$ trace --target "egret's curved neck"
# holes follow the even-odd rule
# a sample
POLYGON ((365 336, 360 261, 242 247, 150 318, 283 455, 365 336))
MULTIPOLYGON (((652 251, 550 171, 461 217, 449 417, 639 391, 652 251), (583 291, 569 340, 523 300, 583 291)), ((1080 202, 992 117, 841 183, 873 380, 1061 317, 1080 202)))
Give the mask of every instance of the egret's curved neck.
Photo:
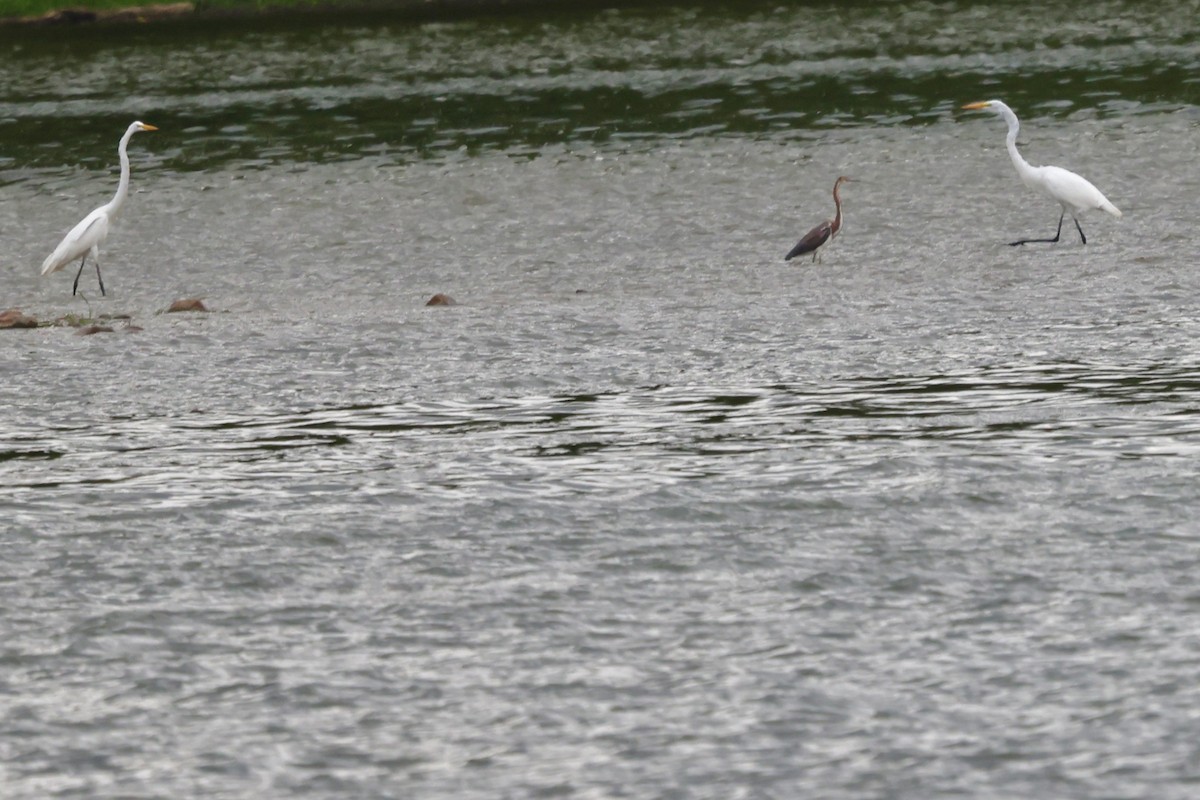
POLYGON ((1019 121, 1015 114, 1007 106, 1002 106, 998 109, 1008 126, 1008 131, 1006 139, 1006 146, 1017 173, 1024 179, 1031 175, 1035 169, 1022 157, 1017 148, 1016 143, 1020 126, 1019 121))
POLYGON ((120 141, 118 149, 121 170, 118 188, 115 195, 108 205, 109 216, 115 218, 119 213, 128 193, 130 178, 130 165, 126 147, 137 129, 131 127, 124 135, 120 141))

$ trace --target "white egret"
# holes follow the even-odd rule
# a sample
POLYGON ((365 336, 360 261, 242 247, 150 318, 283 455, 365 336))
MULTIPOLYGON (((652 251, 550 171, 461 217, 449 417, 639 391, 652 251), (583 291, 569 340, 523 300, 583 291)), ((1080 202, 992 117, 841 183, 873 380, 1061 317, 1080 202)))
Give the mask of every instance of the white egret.
POLYGON ((118 216, 128 193, 130 177, 130 167, 127 151, 127 146, 134 133, 141 131, 156 131, 156 127, 136 120, 127 129, 121 139, 118 148, 121 170, 119 184, 115 195, 110 202, 94 210, 69 231, 53 252, 42 264, 41 274, 46 275, 60 269, 79 258, 80 264, 73 286, 73 295, 77 293, 78 282, 89 254, 95 266, 101 293, 105 294, 99 263, 99 247, 106 239, 111 224, 118 216))
POLYGON ((1057 202, 1063 208, 1055 237, 1047 239, 1025 239, 1009 243, 1013 246, 1041 242, 1057 243, 1060 237, 1062 222, 1066 214, 1070 213, 1084 245, 1087 241, 1076 216, 1091 209, 1099 209, 1119 218, 1123 213, 1114 205, 1090 182, 1078 174, 1056 166, 1033 167, 1017 151, 1016 141, 1019 130, 1019 122, 1014 112, 1000 99, 971 103, 963 106, 963 110, 988 110, 998 114, 1006 121, 1008 128, 1006 143, 1009 154, 1020 179, 1027 187, 1039 191, 1057 202))
POLYGON ((792 249, 785 257, 785 261, 812 251, 814 264, 818 259, 818 249, 827 241, 833 238, 840 230, 843 218, 839 190, 842 182, 853 181, 849 177, 839 176, 834 184, 833 193, 836 209, 836 213, 833 219, 822 222, 807 233, 792 249))

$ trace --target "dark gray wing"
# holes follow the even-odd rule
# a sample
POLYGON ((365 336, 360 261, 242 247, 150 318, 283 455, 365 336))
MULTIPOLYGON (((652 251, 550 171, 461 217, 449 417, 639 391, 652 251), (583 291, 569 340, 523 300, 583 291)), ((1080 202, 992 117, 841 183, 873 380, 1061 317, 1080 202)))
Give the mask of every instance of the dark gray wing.
POLYGON ((808 232, 785 257, 785 260, 789 260, 797 256, 814 251, 830 238, 832 227, 832 221, 825 221, 808 232))

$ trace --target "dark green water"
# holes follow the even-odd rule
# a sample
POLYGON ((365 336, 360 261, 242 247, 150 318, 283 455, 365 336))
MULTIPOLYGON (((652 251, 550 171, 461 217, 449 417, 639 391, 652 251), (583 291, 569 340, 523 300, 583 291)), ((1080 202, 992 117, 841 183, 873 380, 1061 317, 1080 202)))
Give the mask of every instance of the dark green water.
POLYGON ((398 160, 437 158, 459 149, 533 155, 550 145, 652 146, 663 139, 728 138, 818 139, 833 130, 880 126, 929 126, 946 119, 965 98, 1000 95, 1026 115, 1066 120, 1077 114, 1104 119, 1184 111, 1197 105, 1195 3, 1179 3, 1147 13, 1140 3, 1100 3, 1079 19, 1043 4, 899 3, 741 3, 542 16, 518 15, 415 26, 376 17, 347 17, 343 24, 270 26, 211 22, 199 27, 176 25, 72 31, 4 31, 0 140, 5 156, 25 167, 96 161, 130 115, 152 116, 173 135, 158 149, 164 169, 220 169, 235 161, 254 164, 351 160, 386 153, 398 160))
POLYGON ((1195 675, 1200 664, 1196 463, 1200 451, 1199 244, 1200 4, 1095 3, 1082 8, 970 3, 805 4, 744 2, 410 24, 380 16, 310 22, 0 33, 0 303, 39 315, 126 313, 141 331, 78 337, 69 327, 0 332, 0 785, 5 799, 86 797, 1191 798, 1197 779, 1195 675), (1051 234, 1057 207, 1020 186, 1003 146, 1004 123, 958 107, 999 96, 1018 111, 1025 157, 1080 171, 1125 212, 1081 217, 1090 242, 1008 248, 1014 237, 1051 234), (70 269, 40 278, 37 266, 67 229, 115 190, 116 140, 133 118, 160 126, 132 140, 133 195, 103 251, 106 299, 88 268, 73 299, 70 269), (845 188, 846 227, 819 264, 782 258, 799 236, 833 211, 829 190, 840 173, 859 179, 845 188), (180 296, 203 296, 214 314, 159 314, 180 296), (453 294, 460 306, 424 308, 433 292, 453 294))

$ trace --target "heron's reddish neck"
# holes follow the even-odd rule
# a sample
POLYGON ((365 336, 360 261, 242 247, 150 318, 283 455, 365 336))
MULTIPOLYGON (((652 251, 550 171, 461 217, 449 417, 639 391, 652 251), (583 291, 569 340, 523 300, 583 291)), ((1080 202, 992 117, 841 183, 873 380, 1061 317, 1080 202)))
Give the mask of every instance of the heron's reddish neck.
POLYGON ((842 224, 842 210, 839 192, 841 181, 835 182, 833 191, 833 195, 835 202, 836 210, 836 214, 831 227, 831 234, 837 232, 840 228, 842 224))

